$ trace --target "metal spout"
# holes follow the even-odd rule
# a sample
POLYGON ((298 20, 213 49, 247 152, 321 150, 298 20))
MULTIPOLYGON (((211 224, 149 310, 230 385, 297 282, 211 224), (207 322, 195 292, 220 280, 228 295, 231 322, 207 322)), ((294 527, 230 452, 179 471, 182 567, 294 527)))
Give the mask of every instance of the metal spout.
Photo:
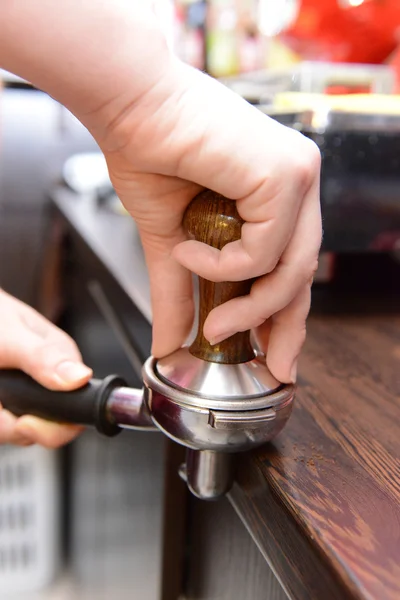
POLYGON ((230 489, 233 483, 234 477, 234 454, 224 453, 208 450, 196 450, 188 449, 186 455, 186 467, 184 475, 188 486, 191 492, 200 499, 207 500, 215 500, 225 495, 230 489))

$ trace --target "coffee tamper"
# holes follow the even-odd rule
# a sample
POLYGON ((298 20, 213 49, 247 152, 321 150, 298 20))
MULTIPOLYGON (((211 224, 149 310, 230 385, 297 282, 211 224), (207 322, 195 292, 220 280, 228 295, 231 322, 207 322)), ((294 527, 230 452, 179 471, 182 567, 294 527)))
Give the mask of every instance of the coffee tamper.
MULTIPOLYGON (((234 454, 255 448, 271 440, 282 430, 290 415, 294 398, 294 386, 282 384, 274 378, 266 366, 265 357, 253 349, 250 339, 250 332, 240 332, 221 342, 211 346, 203 335, 203 327, 206 317, 213 308, 229 300, 249 293, 253 281, 215 283, 199 278, 199 303, 197 335, 192 343, 161 359, 149 358, 142 367, 144 389, 138 390, 128 387, 119 377, 110 376, 103 380, 92 379, 85 387, 72 392, 54 392, 47 390, 19 371, 0 371, 0 400, 3 406, 17 415, 31 414, 48 419, 96 426, 99 431, 107 435, 114 435, 124 428, 160 430, 173 440, 187 448, 186 463, 180 471, 193 495, 203 499, 216 499, 228 492, 234 480, 234 454)), ((190 237, 220 250, 228 243, 239 239, 243 222, 237 211, 235 202, 207 190, 196 196, 185 213, 184 224, 190 237)))

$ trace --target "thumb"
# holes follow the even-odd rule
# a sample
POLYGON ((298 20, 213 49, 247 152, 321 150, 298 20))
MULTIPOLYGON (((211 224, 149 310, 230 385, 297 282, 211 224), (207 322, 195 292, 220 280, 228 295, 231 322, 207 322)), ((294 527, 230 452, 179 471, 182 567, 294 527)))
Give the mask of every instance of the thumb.
POLYGON ((53 390, 70 390, 80 387, 86 383, 92 375, 92 370, 83 363, 80 353, 74 341, 66 334, 50 323, 45 320, 45 327, 41 322, 40 334, 28 327, 22 325, 13 331, 12 339, 8 349, 0 359, 0 367, 21 369, 42 385, 53 390))
MULTIPOLYGON (((21 369, 42 385, 53 390, 67 391, 80 387, 85 384, 92 375, 92 370, 83 364, 79 351, 72 339, 54 326, 46 322, 47 335, 43 337, 25 328, 21 328, 11 355, 13 359, 8 367, 21 369)), ((80 426, 50 422, 28 415, 24 415, 18 419, 14 419, 10 439, 5 438, 3 430, 2 439, 14 443, 26 444, 27 442, 36 443, 48 448, 56 448, 71 441, 84 429, 80 426)))
MULTIPOLYGON (((52 324, 33 309, 2 292, 0 296, 0 358, 0 368, 10 368, 21 369, 42 385, 50 389, 64 391, 75 389, 85 384, 92 375, 92 370, 83 364, 81 355, 74 341, 64 332, 52 324)), ((82 430, 80 426, 52 423, 30 416, 23 416, 18 419, 5 410, 0 409, 0 443, 12 443, 25 445, 34 442, 54 448, 66 443, 78 435, 82 430)))

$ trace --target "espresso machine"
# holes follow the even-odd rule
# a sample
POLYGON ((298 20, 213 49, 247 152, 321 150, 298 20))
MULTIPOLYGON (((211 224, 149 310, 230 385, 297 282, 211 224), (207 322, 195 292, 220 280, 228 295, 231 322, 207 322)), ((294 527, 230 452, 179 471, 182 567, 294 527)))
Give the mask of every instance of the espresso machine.
MULTIPOLYGON (((206 317, 213 308, 234 298, 248 294, 253 281, 215 283, 199 278, 199 295, 198 330, 194 342, 161 359, 149 357, 142 368, 143 389, 129 388, 120 377, 112 375, 102 380, 93 379, 81 389, 68 392, 56 392, 45 389, 19 370, 0 371, 0 394, 2 406, 18 416, 28 414, 50 420, 93 426, 102 434, 113 437, 124 429, 159 430, 176 442, 187 448, 186 461, 179 471, 192 493, 202 499, 210 500, 219 498, 228 492, 234 480, 234 454, 258 447, 274 438, 286 424, 292 409, 295 390, 293 385, 285 385, 276 380, 267 368, 264 356, 251 345, 250 331, 240 332, 211 347, 203 334, 203 327, 206 317)), ((184 225, 190 237, 220 250, 228 243, 239 239, 243 222, 237 211, 235 202, 206 189, 198 195, 187 208, 184 219, 184 225)))

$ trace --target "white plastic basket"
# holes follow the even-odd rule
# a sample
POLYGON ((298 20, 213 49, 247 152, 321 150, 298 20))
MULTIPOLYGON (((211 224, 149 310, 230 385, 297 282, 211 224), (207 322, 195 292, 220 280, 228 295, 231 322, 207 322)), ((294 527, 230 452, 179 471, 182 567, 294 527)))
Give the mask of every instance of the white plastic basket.
POLYGON ((18 594, 36 592, 46 587, 53 579, 57 573, 60 561, 60 516, 58 464, 56 452, 36 446, 21 448, 9 446, 0 446, 0 599, 13 598, 18 594))

